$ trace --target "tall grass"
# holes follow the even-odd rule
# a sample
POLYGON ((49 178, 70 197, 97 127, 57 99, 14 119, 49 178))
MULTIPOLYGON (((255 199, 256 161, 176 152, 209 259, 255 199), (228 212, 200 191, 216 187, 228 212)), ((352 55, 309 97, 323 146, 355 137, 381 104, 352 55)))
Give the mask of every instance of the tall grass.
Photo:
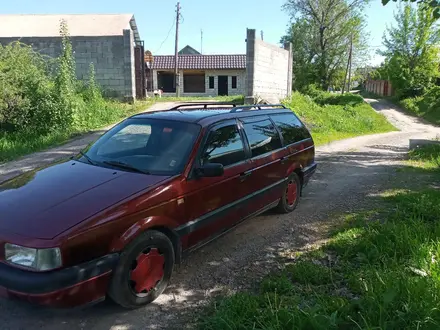
MULTIPOLYGON (((263 280, 257 292, 239 293, 214 303, 200 319, 200 329, 350 329, 397 329, 440 329, 440 190, 423 188, 422 190, 391 190, 381 194, 386 206, 383 210, 357 213, 344 216, 344 221, 334 229, 328 244, 315 251, 301 255, 294 263, 286 266, 284 270, 274 273, 263 280)), ((410 162, 417 161, 422 174, 432 159, 439 159, 440 151, 429 148, 430 150, 414 152, 410 155, 410 162)), ((434 179, 440 179, 439 173, 434 179)))
POLYGON ((310 130, 317 145, 324 144, 332 141, 361 135, 387 132, 396 130, 386 119, 383 115, 376 113, 360 96, 351 94, 334 94, 321 92, 317 95, 309 96, 294 92, 291 99, 285 101, 285 105, 292 109, 305 123, 310 130))

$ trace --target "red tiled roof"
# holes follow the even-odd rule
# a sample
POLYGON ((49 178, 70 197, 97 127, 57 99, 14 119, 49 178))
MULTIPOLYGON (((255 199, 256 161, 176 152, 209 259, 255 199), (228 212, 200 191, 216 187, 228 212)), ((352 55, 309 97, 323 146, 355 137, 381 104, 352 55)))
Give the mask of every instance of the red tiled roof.
MULTIPOLYGON (((193 69, 197 70, 210 69, 246 69, 246 55, 179 55, 178 58, 179 63, 178 64, 179 69, 193 69)), ((164 56, 154 56, 153 69, 174 69, 174 55, 166 55, 164 56)))

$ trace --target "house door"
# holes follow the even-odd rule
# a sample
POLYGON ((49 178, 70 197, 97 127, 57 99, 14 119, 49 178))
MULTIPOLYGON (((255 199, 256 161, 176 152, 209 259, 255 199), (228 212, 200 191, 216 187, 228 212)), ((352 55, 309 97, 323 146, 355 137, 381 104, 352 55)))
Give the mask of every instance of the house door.
POLYGON ((218 76, 218 95, 221 96, 227 96, 228 94, 228 76, 218 76))

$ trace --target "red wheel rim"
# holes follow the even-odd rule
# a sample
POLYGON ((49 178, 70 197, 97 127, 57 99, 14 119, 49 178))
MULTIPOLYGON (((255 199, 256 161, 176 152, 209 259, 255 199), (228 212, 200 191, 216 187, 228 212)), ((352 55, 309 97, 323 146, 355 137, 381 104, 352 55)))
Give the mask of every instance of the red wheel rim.
POLYGON ((288 183, 286 191, 286 201, 289 206, 293 206, 295 203, 297 199, 298 188, 295 180, 292 180, 288 182, 288 183))
POLYGON ((158 248, 152 248, 145 251, 138 256, 133 262, 130 273, 130 280, 132 289, 136 295, 143 295, 148 294, 151 290, 155 288, 162 279, 164 275, 164 271, 165 257, 159 253, 158 248))

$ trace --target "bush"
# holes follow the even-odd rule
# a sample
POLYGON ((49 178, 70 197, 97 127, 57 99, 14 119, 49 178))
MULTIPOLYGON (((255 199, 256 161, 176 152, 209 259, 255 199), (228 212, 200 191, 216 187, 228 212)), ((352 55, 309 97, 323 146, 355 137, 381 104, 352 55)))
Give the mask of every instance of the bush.
POLYGON ((56 126, 56 114, 58 110, 54 82, 48 74, 48 62, 39 54, 34 52, 30 47, 18 42, 15 42, 4 47, 0 46, 0 128, 4 130, 37 131, 47 131, 52 127, 56 126))
POLYGON ((407 98, 400 101, 399 104, 406 110, 417 116, 421 117, 431 122, 436 124, 440 124, 440 86, 437 86, 430 89, 427 93, 422 96, 411 98, 407 98))

